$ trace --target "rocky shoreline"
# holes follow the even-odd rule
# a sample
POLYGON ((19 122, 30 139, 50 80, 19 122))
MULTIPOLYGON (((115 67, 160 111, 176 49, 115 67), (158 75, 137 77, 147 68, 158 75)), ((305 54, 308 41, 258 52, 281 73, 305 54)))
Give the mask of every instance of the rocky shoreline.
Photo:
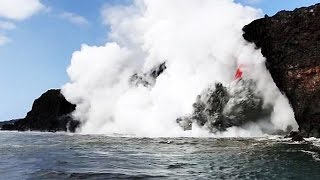
POLYGON ((0 130, 7 130, 30 131, 47 131, 51 132, 64 131, 75 132, 76 128, 80 126, 80 122, 75 120, 71 117, 71 113, 74 111, 76 106, 66 101, 65 97, 61 94, 60 89, 51 89, 44 93, 39 98, 34 101, 31 111, 28 112, 26 117, 18 120, 4 122, 0 130))
MULTIPOLYGON (((243 28, 244 33, 243 37, 249 42, 255 43, 257 48, 261 48, 261 52, 266 58, 266 65, 279 89, 288 97, 290 103, 293 108, 300 132, 305 137, 320 137, 320 4, 305 8, 300 8, 293 11, 281 11, 272 17, 267 17, 256 20, 243 28)), ((61 93, 59 89, 54 89, 48 91, 34 101, 32 109, 25 118, 6 122, 1 122, 0 127, 2 130, 37 131, 49 131, 53 132, 60 131, 66 131, 75 132, 76 128, 80 126, 80 122, 75 120, 71 117, 71 113, 75 110, 76 106, 68 102, 61 93)), ((148 82, 145 77, 148 76, 155 78, 166 69, 165 63, 162 63, 158 69, 149 75, 143 74, 135 74, 130 81, 135 85, 141 83, 146 86, 152 85, 152 78, 148 82)))

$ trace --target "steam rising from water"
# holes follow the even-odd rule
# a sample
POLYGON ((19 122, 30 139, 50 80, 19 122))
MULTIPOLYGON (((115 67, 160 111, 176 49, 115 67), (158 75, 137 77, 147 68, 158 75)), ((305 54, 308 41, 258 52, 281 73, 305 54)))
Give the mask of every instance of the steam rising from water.
POLYGON ((275 108, 270 124, 263 120, 258 124, 249 124, 245 127, 233 127, 222 133, 213 136, 259 136, 263 134, 262 128, 278 129, 285 130, 290 125, 297 128, 292 111, 285 97, 283 97, 275 85, 264 65, 265 60, 260 51, 243 39, 242 34, 242 27, 262 15, 261 11, 249 7, 245 7, 230 0, 136 0, 131 6, 113 7, 104 9, 103 14, 106 24, 112 28, 109 35, 110 41, 101 47, 84 45, 83 44, 80 51, 74 52, 68 72, 71 81, 63 87, 63 93, 70 102, 77 104, 77 108, 73 115, 84 123, 79 132, 84 133, 97 133, 106 134, 110 133, 131 134, 141 136, 208 136, 209 132, 194 125, 191 131, 183 131, 176 122, 177 118, 191 113, 193 104, 200 93, 211 84, 220 82, 227 86, 232 83, 235 70, 240 63, 245 65, 244 78, 257 80, 257 91, 261 91, 266 104, 273 104, 275 108), (133 86, 127 82, 135 72, 145 72, 165 61, 167 69, 158 77, 153 87, 133 86))

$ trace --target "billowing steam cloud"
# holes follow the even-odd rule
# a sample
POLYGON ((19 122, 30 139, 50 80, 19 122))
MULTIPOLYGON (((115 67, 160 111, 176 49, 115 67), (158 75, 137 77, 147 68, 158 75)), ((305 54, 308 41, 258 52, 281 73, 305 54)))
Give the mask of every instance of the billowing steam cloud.
POLYGON ((112 28, 109 35, 110 41, 103 46, 98 47, 94 46, 82 45, 81 51, 74 52, 68 72, 71 81, 63 87, 63 93, 70 102, 77 104, 77 109, 73 115, 82 121, 84 125, 78 130, 82 133, 95 133, 108 134, 112 133, 127 134, 142 136, 195 136, 208 135, 207 131, 195 126, 189 131, 184 131, 176 122, 176 118, 192 113, 192 105, 200 93, 210 85, 216 82, 220 82, 227 87, 232 82, 235 71, 239 64, 244 64, 244 78, 257 80, 257 91, 262 92, 266 104, 272 104, 275 108, 269 124, 261 123, 248 124, 244 127, 229 127, 226 132, 214 134, 218 136, 257 136, 262 134, 261 128, 279 129, 284 130, 290 125, 297 128, 292 111, 285 97, 283 97, 275 85, 264 65, 265 60, 260 51, 243 39, 242 34, 242 27, 262 15, 260 11, 249 7, 245 7, 230 0, 136 0, 132 5, 124 7, 113 7, 104 9, 103 14, 106 23, 112 28), (128 82, 134 73, 140 72, 145 73, 162 62, 166 62, 166 69, 156 80, 153 86, 134 86, 128 82))

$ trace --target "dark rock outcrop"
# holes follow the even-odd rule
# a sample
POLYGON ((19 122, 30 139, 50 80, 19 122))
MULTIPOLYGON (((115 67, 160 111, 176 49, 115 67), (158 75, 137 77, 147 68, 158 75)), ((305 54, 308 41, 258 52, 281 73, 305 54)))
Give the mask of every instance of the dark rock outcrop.
POLYGON ((299 132, 295 131, 291 131, 288 135, 285 136, 285 138, 291 138, 292 141, 305 141, 302 134, 299 132))
POLYGON ((224 131, 228 128, 234 126, 242 126, 248 123, 252 122, 256 122, 263 119, 270 119, 272 107, 268 105, 264 106, 263 99, 257 91, 256 93, 256 83, 252 80, 239 80, 229 87, 225 87, 220 83, 216 83, 214 86, 210 87, 204 91, 198 96, 196 101, 193 105, 193 112, 190 116, 182 117, 177 119, 177 123, 185 130, 190 130, 194 121, 200 127, 204 126, 213 133, 220 131, 224 131))
POLYGON ((166 66, 165 62, 164 62, 159 65, 153 68, 147 72, 145 73, 134 73, 129 80, 129 83, 132 85, 137 86, 142 85, 146 87, 152 87, 155 83, 156 80, 158 76, 164 72, 167 67, 166 66))
POLYGON ((34 131, 48 131, 52 132, 61 131, 67 131, 74 132, 80 124, 80 122, 73 119, 70 115, 75 109, 76 106, 68 102, 65 98, 61 93, 59 89, 52 89, 54 90, 49 90, 43 94, 39 98, 34 101, 31 111, 27 113, 26 117, 17 121, 12 124, 7 124, 2 127, 2 130, 8 130, 29 131, 27 130, 34 131))
POLYGON ((12 125, 19 120, 21 119, 11 119, 13 120, 5 121, 1 121, 0 124, 0 128, 1 130, 3 126, 6 126, 4 127, 12 125))
POLYGON ((320 4, 305 8, 300 8, 291 12, 287 11, 282 11, 271 17, 266 17, 262 19, 256 20, 243 28, 244 33, 243 37, 248 41, 256 44, 257 48, 261 48, 262 53, 267 59, 266 64, 277 86, 288 98, 293 108, 300 132, 306 137, 312 136, 316 137, 320 137, 320 4))

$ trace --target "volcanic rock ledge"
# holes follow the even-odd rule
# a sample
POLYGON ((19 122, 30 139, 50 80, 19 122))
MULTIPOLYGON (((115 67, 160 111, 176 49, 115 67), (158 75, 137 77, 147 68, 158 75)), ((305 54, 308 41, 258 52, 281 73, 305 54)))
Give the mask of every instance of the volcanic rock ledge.
POLYGON ((320 137, 320 3, 313 6, 296 9, 293 11, 281 11, 272 17, 267 17, 254 21, 243 28, 244 34, 243 36, 247 41, 256 43, 257 48, 261 48, 262 53, 267 59, 266 64, 277 86, 288 98, 293 108, 300 132, 306 137, 314 136, 315 137, 320 137))
POLYGON ((53 132, 60 131, 67 131, 74 132, 80 124, 80 122, 73 119, 70 115, 75 109, 76 106, 66 101, 65 97, 61 94, 60 89, 53 89, 47 91, 34 101, 31 111, 27 113, 27 115, 25 118, 18 120, 12 124, 9 123, 2 126, 2 130, 8 130, 29 131, 27 130, 34 131, 49 131, 53 132))

